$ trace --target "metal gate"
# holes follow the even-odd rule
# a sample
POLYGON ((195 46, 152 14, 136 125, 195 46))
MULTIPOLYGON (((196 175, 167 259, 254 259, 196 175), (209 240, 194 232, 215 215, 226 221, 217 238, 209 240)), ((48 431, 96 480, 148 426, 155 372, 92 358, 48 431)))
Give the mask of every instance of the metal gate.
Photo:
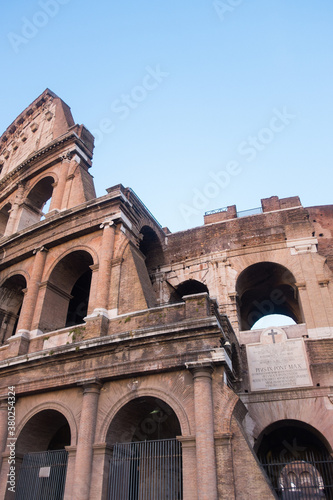
POLYGON ((305 500, 322 499, 333 500, 333 458, 325 456, 315 456, 311 453, 304 453, 300 458, 287 461, 276 460, 272 457, 268 460, 260 460, 279 498, 286 500, 305 500))
POLYGON ((166 440, 125 443, 115 444, 113 448, 113 455, 110 462, 110 466, 108 490, 108 500, 182 500, 182 458, 181 443, 175 439, 164 439, 166 440))
POLYGON ((62 500, 63 498, 67 466, 68 453, 64 450, 55 451, 37 452, 25 454, 21 466, 17 485, 16 500, 62 500))

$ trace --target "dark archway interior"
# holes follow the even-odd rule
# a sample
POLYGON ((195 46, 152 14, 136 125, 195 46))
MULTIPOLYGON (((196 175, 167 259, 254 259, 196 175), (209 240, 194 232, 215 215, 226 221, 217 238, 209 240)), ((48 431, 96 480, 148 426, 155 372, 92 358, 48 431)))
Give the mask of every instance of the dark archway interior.
POLYGON ((1 287, 0 290, 0 318, 1 332, 0 345, 9 337, 15 334, 18 322, 19 316, 23 301, 24 295, 23 290, 27 287, 25 278, 21 275, 16 275, 7 279, 1 287))
POLYGON ((62 260, 57 263, 50 276, 44 300, 39 328, 44 332, 52 331, 69 326, 82 323, 84 318, 87 314, 90 290, 92 272, 90 266, 94 264, 91 256, 88 252, 81 250, 77 250, 65 256, 62 260))
POLYGON ((275 423, 265 429, 259 437, 256 444, 255 448, 260 459, 264 460, 270 457, 274 457, 280 461, 295 460, 299 460, 303 459, 310 454, 317 456, 329 456, 329 445, 323 436, 314 428, 302 422, 294 420, 284 420, 275 423))
POLYGON ((9 217, 9 213, 11 209, 12 208, 10 203, 8 203, 1 209, 0 214, 0 237, 4 235, 8 221, 9 217))
POLYGON ((50 450, 59 450, 71 444, 71 436, 69 424, 64 416, 59 412, 55 410, 43 410, 31 418, 26 424, 19 435, 16 448, 18 453, 24 454, 31 452, 40 452, 50 450))
POLYGON ((140 242, 139 248, 145 257, 145 262, 149 274, 160 266, 164 264, 164 256, 162 246, 160 241, 155 231, 148 226, 145 226, 141 229, 142 239, 140 242))
POLYGON ((107 443, 112 444, 117 442, 122 443, 128 442, 149 441, 163 439, 171 439, 181 435, 181 428, 177 416, 168 404, 157 398, 151 397, 139 397, 126 404, 115 416, 110 426, 107 437, 107 443))
POLYGON ((182 301, 183 296, 202 293, 210 293, 206 285, 198 281, 193 279, 189 279, 181 283, 175 288, 171 289, 170 300, 171 303, 177 303, 182 301))
POLYGON ((45 177, 38 182, 33 188, 30 192, 27 199, 29 203, 34 208, 41 211, 46 203, 51 197, 53 192, 53 188, 54 180, 52 177, 45 177))
POLYGON ((89 298, 91 282, 92 275, 92 271, 89 269, 77 280, 71 292, 72 298, 69 303, 69 304, 66 322, 66 327, 82 323, 84 318, 87 314, 89 298))
POLYGON ((261 318, 268 315, 277 314, 288 316, 298 323, 302 323, 302 315, 298 300, 294 276, 284 266, 270 262, 262 262, 251 266, 244 270, 240 275, 237 281, 236 289, 238 296, 238 303, 240 318, 241 330, 248 330, 261 318))

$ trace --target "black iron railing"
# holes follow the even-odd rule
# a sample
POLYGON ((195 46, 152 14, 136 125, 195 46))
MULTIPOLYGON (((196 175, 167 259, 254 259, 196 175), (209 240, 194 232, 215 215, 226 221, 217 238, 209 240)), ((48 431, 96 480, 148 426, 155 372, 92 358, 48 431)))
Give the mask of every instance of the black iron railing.
POLYGON ((59 450, 55 451, 51 451, 31 453, 24 455, 19 475, 15 500, 62 500, 63 498, 67 466, 68 453, 64 450, 59 450))
POLYGON ((333 500, 333 459, 328 456, 320 456, 309 453, 303 453, 299 459, 292 459, 283 461, 279 458, 270 457, 268 461, 266 457, 260 461, 276 492, 278 497, 284 500, 307 500, 322 499, 333 500))
POLYGON ((110 463, 110 468, 108 490, 108 500, 182 500, 182 460, 181 443, 175 439, 167 439, 163 440, 114 444, 113 449, 113 454, 110 463))

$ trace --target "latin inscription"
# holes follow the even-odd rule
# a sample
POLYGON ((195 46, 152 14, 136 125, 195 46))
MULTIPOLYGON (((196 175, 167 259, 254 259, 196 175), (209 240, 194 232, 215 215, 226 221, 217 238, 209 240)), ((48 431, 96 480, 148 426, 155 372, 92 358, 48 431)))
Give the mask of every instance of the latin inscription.
POLYGON ((247 344, 247 352, 251 389, 252 391, 290 388, 313 385, 312 383, 302 339, 292 339, 281 343, 261 344, 247 344))

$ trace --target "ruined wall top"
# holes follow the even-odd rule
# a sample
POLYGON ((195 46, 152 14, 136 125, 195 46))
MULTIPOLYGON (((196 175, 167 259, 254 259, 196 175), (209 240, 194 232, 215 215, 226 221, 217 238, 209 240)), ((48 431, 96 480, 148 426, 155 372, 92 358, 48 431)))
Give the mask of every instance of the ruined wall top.
MULTIPOLYGON (((58 96, 47 88, 43 93, 18 116, 2 135, 0 139, 0 180, 19 165, 37 152, 41 150, 61 136, 67 133, 75 124, 69 106, 62 101, 58 96)), ((92 152, 93 146, 93 141, 88 139, 88 147, 92 152)))

